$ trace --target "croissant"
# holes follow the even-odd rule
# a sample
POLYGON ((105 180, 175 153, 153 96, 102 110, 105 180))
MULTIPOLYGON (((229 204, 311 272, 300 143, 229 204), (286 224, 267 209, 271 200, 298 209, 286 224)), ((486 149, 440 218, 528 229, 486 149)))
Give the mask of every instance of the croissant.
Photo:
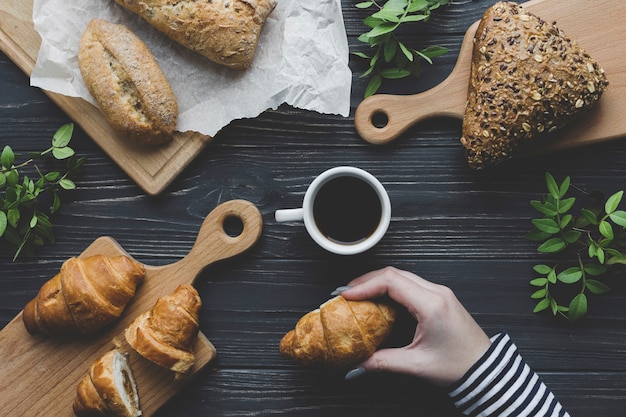
POLYGON ((345 367, 353 365, 371 356, 383 340, 390 334, 395 318, 395 310, 387 304, 381 302, 365 301, 348 301, 339 295, 323 304, 317 309, 306 314, 299 320, 294 329, 288 332, 281 340, 279 349, 281 354, 292 359, 302 365, 319 365, 333 367, 345 367))
POLYGON ((195 362, 195 356, 191 349, 199 330, 199 314, 201 306, 201 300, 195 288, 190 285, 180 285, 172 294, 159 298, 152 309, 138 316, 125 330, 124 336, 129 345, 143 357, 160 366, 180 374, 187 372, 195 362))
POLYGON ((60 272, 42 286, 37 296, 26 305, 23 312, 23 323, 30 334, 43 333, 51 335, 60 334, 92 333, 104 327, 119 317, 127 304, 134 295, 137 286, 143 281, 145 273, 143 265, 123 255, 112 257, 98 255, 84 258, 71 258, 65 261, 61 267, 60 272))
POLYGON ((87 374, 80 381, 77 388, 77 395, 73 404, 73 410, 76 416, 81 417, 109 416, 124 417, 137 417, 142 415, 139 406, 139 401, 137 389, 132 373, 126 358, 120 351, 113 349, 92 363, 87 374))

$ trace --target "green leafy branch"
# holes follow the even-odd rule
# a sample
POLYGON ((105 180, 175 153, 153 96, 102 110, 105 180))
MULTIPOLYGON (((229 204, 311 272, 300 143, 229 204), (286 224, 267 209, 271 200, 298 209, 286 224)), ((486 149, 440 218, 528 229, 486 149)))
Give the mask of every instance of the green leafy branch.
POLYGON ((53 136, 50 148, 40 152, 33 152, 29 154, 29 158, 20 163, 16 163, 16 156, 10 146, 5 146, 0 155, 0 240, 6 242, 13 252, 13 261, 21 254, 33 255, 36 246, 43 246, 46 242, 54 243, 55 239, 52 230, 51 215, 58 211, 61 205, 61 190, 73 190, 76 186, 71 177, 85 161, 84 157, 77 158, 74 151, 69 145, 73 132, 74 124, 66 124, 59 128, 53 136), (58 160, 67 160, 66 172, 54 171, 43 173, 37 163, 51 158, 58 160), (26 174, 20 179, 20 171, 32 164, 37 180, 30 179, 26 174), (45 195, 51 205, 43 209, 39 206, 45 195))
POLYGON ((610 196, 605 202, 581 209, 579 216, 575 217, 570 213, 576 201, 576 197, 565 197, 570 187, 570 177, 566 177, 559 185, 550 173, 546 173, 546 182, 548 193, 541 201, 535 200, 529 202, 543 217, 532 219, 533 229, 528 233, 527 238, 541 243, 538 247, 539 252, 548 254, 567 253, 566 249, 572 249, 575 260, 574 265, 559 269, 560 265, 551 266, 544 264, 534 265, 534 271, 541 275, 529 283, 536 288, 531 297, 537 301, 533 312, 539 312, 550 309, 553 315, 560 315, 574 322, 584 316, 588 310, 588 294, 602 294, 609 291, 609 287, 597 278, 617 265, 626 265, 626 211, 617 210, 625 191, 619 191, 610 196), (555 294, 557 286, 562 285, 575 287, 574 295, 567 304, 560 304, 555 294))
POLYGON ((370 28, 368 32, 361 34, 358 39, 367 44, 374 50, 373 55, 357 52, 353 54, 369 61, 369 69, 362 74, 362 78, 371 76, 365 91, 365 97, 375 94, 381 86, 384 79, 398 79, 410 76, 419 77, 420 71, 420 58, 432 65, 432 59, 447 53, 447 48, 439 46, 432 46, 419 50, 408 47, 395 36, 396 30, 405 23, 425 22, 429 20, 432 11, 443 5, 449 4, 450 0, 388 0, 381 6, 377 1, 368 1, 357 3, 356 7, 362 9, 372 9, 376 11, 362 21, 370 28))

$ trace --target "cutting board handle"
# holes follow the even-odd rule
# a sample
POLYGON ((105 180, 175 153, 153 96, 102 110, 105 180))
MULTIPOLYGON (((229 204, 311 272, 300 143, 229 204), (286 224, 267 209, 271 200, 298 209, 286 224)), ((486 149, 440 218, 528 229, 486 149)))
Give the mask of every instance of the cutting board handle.
POLYGON ((186 281, 191 284, 203 269, 214 262, 232 257, 246 251, 255 244, 261 235, 263 223, 261 214, 255 205, 245 200, 231 200, 219 205, 208 214, 202 224, 195 242, 188 255, 173 264, 157 267, 146 266, 147 270, 153 269, 166 270, 170 270, 179 277, 183 277, 180 281, 186 281), (225 223, 230 219, 238 219, 241 223, 241 232, 235 236, 231 236, 225 229, 225 223))
POLYGON ((414 124, 431 117, 450 117, 461 118, 464 110, 465 100, 464 95, 466 87, 465 85, 459 94, 450 94, 452 89, 459 90, 455 84, 458 77, 454 71, 446 80, 429 90, 415 95, 394 95, 382 94, 370 96, 359 104, 355 113, 355 127, 359 135, 367 142, 378 145, 388 143, 397 138, 414 124), (377 117, 384 119, 379 123, 375 122, 377 117))

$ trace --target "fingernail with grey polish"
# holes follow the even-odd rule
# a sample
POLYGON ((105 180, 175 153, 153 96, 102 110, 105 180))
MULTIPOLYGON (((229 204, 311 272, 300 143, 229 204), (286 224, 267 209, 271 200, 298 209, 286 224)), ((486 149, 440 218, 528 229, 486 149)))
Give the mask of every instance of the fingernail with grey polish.
POLYGON ((366 369, 362 367, 358 367, 358 368, 353 369, 346 374, 344 378, 346 380, 352 380, 360 377, 366 373, 366 369))
POLYGON ((331 291, 331 296, 335 296, 339 295, 344 291, 348 290, 353 287, 347 286, 340 286, 332 292, 331 291))

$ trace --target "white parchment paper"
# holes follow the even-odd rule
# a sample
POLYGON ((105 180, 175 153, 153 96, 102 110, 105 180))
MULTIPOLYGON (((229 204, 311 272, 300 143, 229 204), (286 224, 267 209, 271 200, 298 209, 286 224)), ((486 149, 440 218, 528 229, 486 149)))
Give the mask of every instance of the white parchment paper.
POLYGON ((33 17, 35 28, 42 38, 42 44, 31 77, 31 85, 68 96, 80 97, 95 104, 82 80, 77 62, 77 57, 80 38, 90 20, 97 17, 116 23, 124 24, 146 43, 169 81, 177 98, 180 113, 177 127, 179 131, 194 131, 213 136, 222 128, 235 119, 255 117, 267 109, 275 109, 284 102, 298 108, 348 116, 350 103, 351 74, 348 64, 348 44, 339 0, 280 0, 264 26, 251 69, 240 71, 218 65, 174 42, 153 28, 144 20, 119 6, 112 0, 34 0, 33 17))

